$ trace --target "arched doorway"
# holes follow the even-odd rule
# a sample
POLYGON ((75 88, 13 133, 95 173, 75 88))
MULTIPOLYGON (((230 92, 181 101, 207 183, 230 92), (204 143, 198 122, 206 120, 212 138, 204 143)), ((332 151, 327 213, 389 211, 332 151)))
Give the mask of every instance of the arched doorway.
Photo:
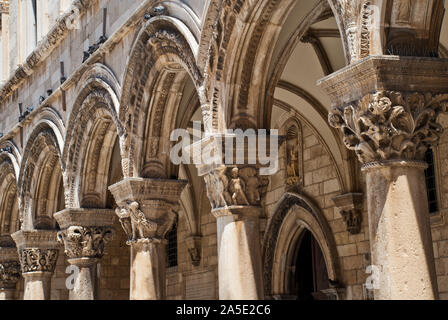
POLYGON ((264 248, 264 276, 265 296, 275 299, 288 300, 314 300, 343 299, 343 288, 337 283, 340 279, 340 269, 335 242, 329 226, 324 216, 305 196, 294 193, 287 192, 279 202, 266 232, 264 248))
POLYGON ((326 295, 322 293, 322 290, 329 289, 329 279, 324 257, 317 241, 309 230, 304 229, 297 244, 295 264, 292 269, 292 272, 290 276, 290 287, 293 294, 297 296, 297 300, 320 300, 327 299, 326 295))

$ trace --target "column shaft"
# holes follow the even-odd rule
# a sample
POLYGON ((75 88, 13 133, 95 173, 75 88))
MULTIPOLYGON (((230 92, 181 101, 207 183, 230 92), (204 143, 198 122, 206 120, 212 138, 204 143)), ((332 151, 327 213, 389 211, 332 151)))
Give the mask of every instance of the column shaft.
MULTIPOLYGON (((219 210, 220 215, 217 216, 218 248, 219 297, 222 300, 258 300, 264 298, 263 292, 259 229, 258 215, 251 217, 244 217, 240 218, 243 214, 247 214, 245 210, 249 211, 253 210, 259 212, 259 208, 251 208, 247 207, 240 209, 239 214, 235 214, 221 215, 226 209, 219 210)), ((215 215, 219 213, 214 211, 215 215)))
POLYGON ((15 289, 0 289, 0 301, 5 300, 15 300, 15 289))
POLYGON ((48 272, 33 272, 29 273, 22 273, 25 281, 24 288, 24 295, 23 300, 50 300, 51 296, 51 281, 52 273, 48 272))
POLYGON ((121 224, 128 237, 127 244, 131 246, 130 300, 165 300, 166 272, 166 236, 173 226, 177 219, 178 203, 181 194, 187 182, 180 180, 146 179, 142 178, 127 178, 109 188, 119 206, 116 210, 116 214, 119 218, 121 224))
POLYGON ((417 162, 398 162, 393 164, 365 166, 367 187, 370 233, 372 257, 372 264, 378 267, 379 289, 375 290, 375 299, 381 300, 390 299, 420 299, 434 299, 438 297, 435 267, 424 173, 425 164, 417 162))
POLYGON ((148 241, 143 240, 135 243, 131 244, 131 256, 130 299, 133 300, 161 300, 165 298, 165 267, 166 254, 165 251, 165 246, 162 242, 148 241))

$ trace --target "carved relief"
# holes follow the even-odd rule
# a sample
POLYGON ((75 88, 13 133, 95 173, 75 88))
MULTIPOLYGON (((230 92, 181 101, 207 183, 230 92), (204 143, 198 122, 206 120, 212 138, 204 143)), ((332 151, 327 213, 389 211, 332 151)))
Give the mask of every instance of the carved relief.
POLYGON ((292 186, 299 184, 303 182, 303 176, 302 145, 302 138, 301 131, 298 125, 294 124, 289 127, 287 131, 286 144, 286 166, 287 176, 286 181, 287 185, 292 186))
POLYGON ((256 168, 252 167, 237 168, 237 167, 229 168, 223 167, 212 172, 204 176, 207 187, 207 194, 213 209, 222 208, 230 206, 259 206, 261 203, 261 197, 266 192, 266 188, 269 182, 269 179, 259 176, 256 168))
POLYGON ((361 229, 362 221, 362 217, 363 193, 349 193, 347 194, 341 195, 333 198, 333 202, 334 202, 337 208, 339 208, 341 216, 342 216, 347 227, 347 231, 352 234, 356 234, 360 233, 361 229))
POLYGON ((126 206, 117 208, 116 213, 123 228, 128 237, 127 243, 130 244, 137 241, 146 239, 161 240, 165 239, 167 233, 171 228, 177 217, 177 216, 172 207, 168 204, 161 201, 153 201, 155 206, 163 206, 166 211, 162 218, 153 220, 147 218, 145 214, 140 208, 140 204, 135 201, 128 203, 126 206))
POLYGON ((440 95, 404 92, 384 91, 379 92, 365 96, 358 102, 342 107, 333 108, 329 116, 330 125, 343 131, 344 137, 344 143, 348 149, 355 151, 359 159, 363 164, 376 161, 401 159, 408 160, 422 160, 428 146, 438 141, 442 129, 440 125, 436 123, 436 117, 440 111, 446 111, 448 104, 448 95, 440 95))
POLYGON ((57 261, 58 255, 59 250, 55 249, 43 249, 32 248, 28 249, 19 249, 19 257, 22 270, 22 273, 35 272, 53 272, 57 261))
POLYGON ((90 227, 72 226, 65 230, 58 232, 57 238, 59 243, 64 244, 65 248, 65 253, 68 258, 100 258, 103 256, 105 244, 111 241, 114 235, 114 230, 110 227, 90 227))
POLYGON ((191 236, 193 237, 186 238, 185 241, 190 258, 193 266, 198 266, 200 265, 201 257, 201 237, 197 236, 191 236))
POLYGON ((18 262, 16 261, 6 261, 0 263, 0 289, 5 288, 15 288, 17 282, 19 281, 20 277, 20 266, 18 262))

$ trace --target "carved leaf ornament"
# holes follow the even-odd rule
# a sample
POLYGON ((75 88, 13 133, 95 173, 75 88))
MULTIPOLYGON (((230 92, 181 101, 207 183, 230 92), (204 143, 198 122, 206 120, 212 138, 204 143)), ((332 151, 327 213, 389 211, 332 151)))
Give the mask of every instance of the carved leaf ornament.
POLYGON ((329 115, 329 122, 331 126, 342 130, 344 135, 343 141, 347 148, 355 151, 359 159, 363 164, 376 161, 391 160, 422 160, 427 149, 432 144, 437 142, 442 132, 442 127, 436 122, 439 112, 445 112, 448 105, 448 94, 439 95, 416 93, 404 93, 392 91, 381 91, 374 94, 370 94, 364 97, 358 103, 333 108, 329 115))

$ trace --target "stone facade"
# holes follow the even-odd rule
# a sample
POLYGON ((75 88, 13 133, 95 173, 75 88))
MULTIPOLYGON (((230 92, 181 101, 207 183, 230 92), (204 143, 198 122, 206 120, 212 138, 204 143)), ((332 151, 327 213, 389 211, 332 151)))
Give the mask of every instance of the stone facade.
MULTIPOLYGON (((192 0, 160 2, 149 0, 44 0, 40 1, 0 0, 0 299, 94 300, 123 299, 147 300, 170 299, 328 299, 347 300, 394 299, 448 299, 448 190, 443 182, 448 174, 448 109, 448 25, 442 0, 391 1, 333 0, 192 0), (194 156, 198 147, 215 146, 215 137, 231 138, 228 129, 269 129, 267 142, 278 138, 278 170, 269 176, 260 175, 261 163, 175 164, 170 154, 176 143, 170 136, 176 128, 193 132, 197 120, 204 136, 194 138, 183 151, 194 156)), ((255 145, 247 144, 249 154, 255 145)))

